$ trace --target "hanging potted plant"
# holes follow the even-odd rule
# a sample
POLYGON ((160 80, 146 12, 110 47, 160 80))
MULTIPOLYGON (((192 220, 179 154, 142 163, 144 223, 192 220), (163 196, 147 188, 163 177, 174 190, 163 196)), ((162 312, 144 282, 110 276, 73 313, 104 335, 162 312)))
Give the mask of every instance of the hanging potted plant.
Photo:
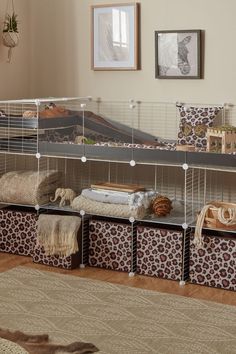
POLYGON ((18 25, 18 20, 17 15, 14 10, 14 5, 12 0, 12 14, 6 13, 5 18, 3 29, 3 35, 2 33, 3 43, 4 45, 9 48, 8 53, 8 62, 10 62, 11 61, 12 49, 17 46, 19 42, 18 25))

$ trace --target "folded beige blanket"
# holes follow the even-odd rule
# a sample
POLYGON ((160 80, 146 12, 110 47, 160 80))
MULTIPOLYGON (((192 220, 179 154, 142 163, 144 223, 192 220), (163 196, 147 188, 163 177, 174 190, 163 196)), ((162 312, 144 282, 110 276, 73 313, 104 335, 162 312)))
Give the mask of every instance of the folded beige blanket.
POLYGON ((70 256, 70 255, 75 253, 79 250, 77 238, 78 233, 81 223, 81 218, 76 216, 62 215, 40 214, 38 219, 37 226, 37 245, 38 245, 44 248, 46 255, 58 255, 64 257, 70 256))
POLYGON ((80 195, 73 200, 72 205, 71 205, 74 210, 84 210, 86 213, 91 214, 110 216, 128 218, 132 216, 136 219, 141 219, 147 214, 147 210, 142 206, 138 207, 133 210, 130 209, 129 205, 120 204, 116 204, 100 202, 83 197, 85 196, 80 195))
POLYGON ((50 197, 54 195, 56 189, 61 183, 61 173, 55 170, 48 170, 46 171, 13 171, 5 173, 0 179, 0 201, 2 202, 19 204, 34 205, 40 205, 48 203, 50 201, 50 197))

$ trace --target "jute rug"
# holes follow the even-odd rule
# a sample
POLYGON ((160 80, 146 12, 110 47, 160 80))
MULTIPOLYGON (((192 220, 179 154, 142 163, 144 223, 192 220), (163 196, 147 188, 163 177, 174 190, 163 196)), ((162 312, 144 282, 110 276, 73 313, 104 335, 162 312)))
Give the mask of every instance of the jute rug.
POLYGON ((25 333, 34 334, 46 333, 55 343, 64 344, 79 341, 92 343, 100 349, 100 354, 194 354, 236 354, 236 307, 172 295, 123 286, 71 276, 40 271, 22 267, 18 267, 0 274, 0 327, 12 330, 20 330, 25 333))

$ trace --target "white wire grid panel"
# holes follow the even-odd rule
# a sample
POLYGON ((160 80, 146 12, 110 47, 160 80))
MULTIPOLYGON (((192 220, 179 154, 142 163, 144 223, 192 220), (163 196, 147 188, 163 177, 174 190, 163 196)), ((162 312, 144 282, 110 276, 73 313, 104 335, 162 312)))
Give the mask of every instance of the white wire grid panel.
POLYGON ((185 222, 188 226, 196 220, 197 212, 199 212, 205 204, 206 196, 205 198, 206 190, 206 171, 199 169, 187 169, 185 172, 185 177, 184 200, 184 204, 185 212, 184 210, 185 222))
POLYGON ((206 202, 217 201, 227 201, 232 203, 236 203, 236 182, 235 184, 236 178, 235 173, 228 172, 214 171, 207 171, 206 178, 206 187, 205 185, 206 193, 206 202))
MULTIPOLYGON (((137 101, 133 100, 127 101, 107 101, 100 98, 89 103, 90 109, 92 109, 95 113, 118 122, 152 135, 163 140, 177 140, 179 125, 179 119, 180 121, 178 106, 179 102, 158 102, 137 101)), ((186 103, 181 103, 188 107, 205 107, 222 106, 223 110, 218 114, 214 122, 214 125, 223 125, 225 124, 236 125, 236 107, 228 104, 186 103)), ((135 138, 135 130, 133 133, 135 138)))
POLYGON ((0 148, 5 151, 28 153, 33 152, 37 150, 37 138, 38 130, 37 132, 38 123, 37 112, 37 108, 34 103, 11 103, 7 102, 5 103, 1 102, 0 105, 0 148), (27 111, 35 112, 35 116, 30 121, 23 118, 23 114, 27 111))
POLYGON ((236 106, 231 104, 226 104, 225 107, 224 111, 223 124, 232 125, 232 126, 236 126, 236 106))
POLYGON ((128 126, 134 129, 133 134, 134 140, 136 133, 135 128, 149 134, 157 138, 173 139, 176 139, 177 135, 178 118, 177 113, 176 104, 171 103, 151 102, 144 102, 131 100, 129 101, 108 101, 96 100, 98 101, 93 101, 94 109, 96 113, 112 120, 128 126))
POLYGON ((0 150, 11 152, 34 154, 34 153, 38 152, 38 144, 40 137, 44 134, 44 130, 40 129, 39 120, 41 118, 53 119, 51 114, 52 110, 48 109, 49 107, 53 108, 52 104, 56 104, 58 107, 58 111, 54 112, 63 117, 65 111, 69 110, 77 112, 83 110, 83 104, 89 101, 89 98, 50 98, 46 99, 18 100, 0 101, 0 150))
POLYGON ((144 102, 138 102, 138 118, 140 129, 150 134, 154 134, 158 138, 170 140, 176 140, 177 136, 178 126, 178 115, 176 105, 172 103, 164 103, 154 102, 150 103, 144 102))

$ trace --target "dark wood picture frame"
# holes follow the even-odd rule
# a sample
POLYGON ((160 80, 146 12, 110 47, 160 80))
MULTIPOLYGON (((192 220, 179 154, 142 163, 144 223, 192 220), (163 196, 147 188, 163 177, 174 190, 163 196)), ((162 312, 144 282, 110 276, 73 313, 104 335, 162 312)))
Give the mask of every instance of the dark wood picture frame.
POLYGON ((202 31, 198 29, 199 30, 171 30, 155 31, 155 77, 159 79, 202 79, 202 47, 201 43, 202 31))
MULTIPOLYGON (((139 27, 140 17, 140 3, 121 3, 115 4, 112 4, 91 6, 91 69, 94 70, 140 70, 140 51, 140 31, 139 27), (121 38, 117 43, 114 38, 110 38, 111 36, 110 29, 113 25, 113 20, 112 16, 108 17, 109 13, 115 10, 122 16, 121 11, 128 17, 129 23, 127 31, 128 59, 123 61, 120 54, 119 58, 119 45, 123 48, 126 43, 123 43, 121 38), (99 53, 99 47, 104 44, 103 54, 106 50, 107 57, 105 54, 103 60, 102 57, 99 53), (110 34, 110 37, 104 40, 104 33, 110 34), (104 26, 110 26, 105 33, 104 26), (104 20, 102 24, 102 17, 104 14, 104 20), (116 47, 115 49, 113 41, 115 42, 116 47), (100 16, 99 22, 98 20, 98 16, 100 16)), ((120 53, 125 50, 121 48, 120 53)), ((120 27, 120 33, 122 30, 120 27)))

